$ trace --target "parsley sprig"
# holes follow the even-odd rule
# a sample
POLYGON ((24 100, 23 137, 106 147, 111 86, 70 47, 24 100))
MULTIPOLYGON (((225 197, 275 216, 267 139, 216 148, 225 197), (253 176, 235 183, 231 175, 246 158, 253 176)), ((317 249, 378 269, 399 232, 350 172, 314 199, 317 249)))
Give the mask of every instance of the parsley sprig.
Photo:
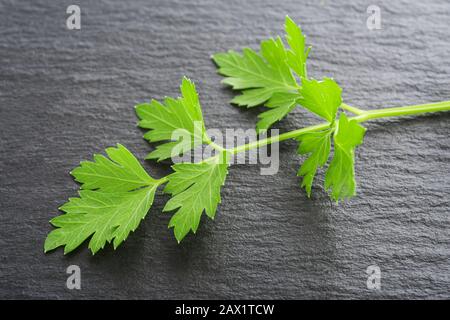
POLYGON ((149 143, 160 143, 146 158, 160 161, 184 154, 202 145, 208 145, 217 152, 214 156, 199 162, 178 163, 171 166, 174 172, 158 180, 150 176, 130 151, 120 144, 106 149, 106 155, 94 155, 93 161, 84 161, 70 173, 80 185, 79 196, 71 199, 59 209, 65 213, 50 220, 55 229, 49 233, 44 246, 45 252, 64 245, 64 253, 71 252, 89 238, 89 247, 93 255, 110 242, 116 248, 138 227, 149 211, 158 188, 165 185, 162 191, 171 196, 162 211, 173 213, 169 223, 179 243, 191 230, 194 234, 200 225, 202 213, 213 220, 221 200, 220 191, 226 180, 231 155, 293 138, 299 142, 297 153, 306 157, 298 172, 298 176, 302 177, 301 187, 305 188, 307 195, 311 196, 312 186, 318 169, 326 166, 324 186, 333 200, 338 201, 352 197, 357 193, 354 168, 356 146, 362 144, 366 129, 360 124, 369 120, 450 110, 450 101, 375 110, 364 110, 344 103, 341 96, 342 90, 335 80, 328 78, 316 80, 307 76, 307 59, 311 49, 305 45, 305 37, 300 28, 287 16, 285 24, 287 46, 280 38, 262 41, 259 52, 246 48, 240 53, 233 51, 214 55, 213 59, 219 67, 219 72, 226 77, 223 82, 242 93, 233 99, 232 103, 248 108, 263 105, 269 109, 258 116, 257 128, 261 133, 283 118, 297 106, 301 106, 322 119, 321 123, 255 141, 229 149, 214 143, 207 135, 197 91, 193 82, 186 78, 182 79, 180 99, 166 98, 162 103, 155 100, 135 106, 140 128, 149 129, 143 136, 149 143), (179 133, 174 139, 174 130, 179 133))

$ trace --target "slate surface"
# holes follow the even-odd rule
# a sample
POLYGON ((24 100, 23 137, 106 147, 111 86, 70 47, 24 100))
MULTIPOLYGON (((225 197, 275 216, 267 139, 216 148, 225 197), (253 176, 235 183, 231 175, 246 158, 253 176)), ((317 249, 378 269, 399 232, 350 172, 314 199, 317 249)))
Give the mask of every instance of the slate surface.
MULTIPOLYGON (((261 176, 257 165, 239 165, 232 168, 222 193, 223 201, 214 222, 203 218, 197 236, 189 236, 178 246, 167 226, 170 215, 160 213, 167 197, 158 195, 148 217, 116 253, 109 247, 93 258, 85 247, 66 257, 61 250, 45 255, 42 251, 45 236, 52 229, 47 220, 58 214, 57 207, 76 194, 77 186, 67 173, 82 161, 118 142, 124 144, 141 159, 152 149, 142 138, 142 131, 135 127, 134 104, 154 98, 177 95, 181 77, 186 74, 197 83, 208 128, 253 128, 257 112, 241 110, 228 104, 234 93, 219 83, 221 79, 209 57, 212 53, 249 46, 256 49, 260 40, 282 33, 284 16, 288 14, 301 25, 314 47, 310 57, 310 73, 318 78, 333 75, 343 87, 346 102, 366 108, 403 105, 450 99, 450 5, 447 0, 421 1, 375 1, 381 9, 382 30, 371 31, 366 28, 367 8, 373 1, 167 1, 75 1, 82 9, 81 31, 70 31, 65 28, 66 7, 74 1, 41 1, 26 2, 0 0, 0 298, 389 298, 450 298, 450 221, 449 208, 450 178, 450 113, 371 122, 364 145, 358 149, 356 162, 358 197, 338 205, 330 203, 318 180, 312 201, 298 187, 299 181, 295 174, 301 159, 295 154, 295 142, 282 143, 280 172, 272 176, 261 176), (82 275, 82 290, 66 290, 66 268, 72 264, 80 265, 82 275), (381 291, 368 290, 366 269, 370 264, 379 266, 382 273, 381 291)), ((277 126, 283 131, 305 126, 315 119, 297 110, 277 126)), ((166 173, 170 168, 146 161, 145 167, 158 177, 166 173)))

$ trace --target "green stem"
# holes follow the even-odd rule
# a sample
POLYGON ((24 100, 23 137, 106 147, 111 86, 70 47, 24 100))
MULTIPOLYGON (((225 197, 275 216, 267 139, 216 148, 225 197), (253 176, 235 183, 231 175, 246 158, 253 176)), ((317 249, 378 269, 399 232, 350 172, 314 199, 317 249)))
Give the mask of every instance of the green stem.
MULTIPOLYGON (((450 111, 450 101, 445 101, 443 102, 433 103, 409 106, 390 108, 386 108, 366 111, 346 105, 359 113, 357 116, 349 118, 359 122, 363 122, 374 119, 392 117, 411 115, 435 112, 444 111, 450 111)), ((231 153, 235 154, 274 143, 298 137, 302 134, 326 129, 331 125, 328 123, 323 123, 311 126, 310 126, 263 139, 262 139, 227 150, 231 153)))
POLYGON ((360 115, 364 113, 365 111, 355 107, 353 107, 344 103, 342 103, 340 107, 344 110, 350 111, 351 112, 356 115, 360 115))
POLYGON ((226 149, 219 145, 215 143, 208 137, 206 133, 205 133, 203 137, 203 142, 209 145, 216 150, 220 152, 225 151, 226 149))
POLYGON ((311 126, 284 133, 282 134, 248 143, 249 144, 242 145, 229 150, 229 152, 235 154, 256 148, 260 148, 260 147, 293 138, 297 137, 302 134, 310 132, 323 130, 329 128, 330 124, 328 123, 322 123, 320 124, 311 126))
POLYGON ((358 122, 362 122, 374 119, 391 117, 411 115, 427 113, 443 111, 450 111, 450 101, 444 101, 442 102, 425 104, 408 106, 391 108, 386 108, 367 111, 357 117, 355 117, 358 122))
POLYGON ((169 178, 168 180, 167 176, 165 176, 157 180, 156 181, 158 186, 166 183, 167 181, 168 183, 169 178))

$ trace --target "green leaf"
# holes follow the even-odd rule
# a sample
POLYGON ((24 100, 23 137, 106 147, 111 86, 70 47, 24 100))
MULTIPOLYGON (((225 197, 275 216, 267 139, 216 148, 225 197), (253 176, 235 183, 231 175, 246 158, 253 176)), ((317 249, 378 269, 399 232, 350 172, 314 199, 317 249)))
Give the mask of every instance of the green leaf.
POLYGON ((337 201, 341 199, 350 198, 356 194, 356 182, 354 176, 354 151, 356 146, 362 143, 366 129, 359 124, 356 120, 349 120, 345 114, 346 113, 341 113, 334 136, 334 156, 327 170, 325 178, 325 187, 327 190, 331 190, 331 197, 337 201))
POLYGON ((112 147, 105 150, 109 158, 99 154, 94 154, 94 161, 82 161, 79 167, 75 168, 71 173, 77 182, 81 183, 81 189, 87 189, 91 190, 95 189, 106 192, 116 192, 132 190, 152 184, 155 180, 149 176, 131 152, 126 149, 123 145, 118 144, 116 149, 112 147))
POLYGON ((136 112, 140 120, 138 125, 142 128, 151 129, 143 137, 150 142, 158 142, 165 141, 165 143, 161 144, 152 152, 147 155, 146 159, 156 159, 159 161, 170 158, 176 155, 180 155, 202 144, 205 136, 205 128, 200 104, 194 83, 187 78, 183 78, 181 88, 182 97, 175 99, 169 97, 165 99, 163 104, 153 99, 150 103, 143 103, 136 106, 136 112), (175 153, 174 148, 177 148, 175 153))
POLYGON ((276 40, 272 39, 266 40, 261 43, 261 53, 259 54, 248 48, 243 49, 243 55, 231 50, 227 53, 219 53, 213 56, 213 59, 219 67, 219 73, 228 77, 223 80, 223 83, 230 85, 236 90, 244 90, 242 95, 236 97, 231 101, 240 106, 254 107, 263 103, 269 99, 276 93, 294 92, 298 90, 297 84, 287 64, 287 60, 286 51, 280 37, 276 40))
POLYGON ((337 109, 338 109, 342 102, 341 95, 342 90, 334 80, 329 78, 325 78, 321 81, 302 79, 302 87, 300 91, 302 97, 298 100, 301 105, 310 111, 330 122, 333 122, 336 116, 337 109))
POLYGON ((184 163, 176 164, 171 167, 176 171, 168 176, 168 182, 163 192, 171 193, 172 197, 166 204, 163 211, 168 211, 177 210, 169 222, 169 227, 174 227, 174 234, 179 243, 187 234, 191 229, 194 233, 197 231, 202 213, 205 211, 206 215, 212 219, 214 218, 217 207, 221 200, 220 195, 220 190, 225 181, 229 161, 227 152, 223 152, 217 156, 199 163, 184 163))
POLYGON ((259 120, 256 126, 258 132, 266 130, 274 123, 281 120, 283 118, 291 111, 296 107, 297 99, 301 96, 297 93, 285 93, 283 94, 279 93, 275 93, 265 105, 271 109, 258 115, 259 120))
POLYGON ((291 49, 287 53, 287 61, 289 66, 295 71, 297 75, 303 78, 307 78, 307 72, 306 61, 311 47, 308 47, 305 51, 305 38, 300 27, 296 25, 294 21, 287 15, 285 21, 286 39, 291 49))
POLYGON ((301 135, 297 139, 300 143, 298 149, 298 153, 301 155, 309 154, 309 157, 303 163, 298 171, 297 175, 303 177, 301 187, 305 187, 308 197, 310 197, 312 185, 317 169, 324 166, 328 159, 330 152, 332 128, 326 130, 308 133, 301 135))
POLYGON ((149 176, 136 159, 124 146, 118 144, 116 148, 107 148, 106 152, 110 159, 100 155, 95 155, 94 162, 82 162, 80 167, 76 168, 72 173, 76 179, 82 184, 79 198, 72 198, 59 209, 66 213, 56 217, 49 222, 57 228, 49 233, 44 245, 45 252, 52 250, 60 246, 65 246, 64 253, 68 253, 74 250, 92 235, 89 246, 93 254, 104 247, 107 242, 113 241, 115 249, 128 237, 129 233, 136 229, 151 207, 157 187, 161 184, 161 180, 156 180, 149 176))

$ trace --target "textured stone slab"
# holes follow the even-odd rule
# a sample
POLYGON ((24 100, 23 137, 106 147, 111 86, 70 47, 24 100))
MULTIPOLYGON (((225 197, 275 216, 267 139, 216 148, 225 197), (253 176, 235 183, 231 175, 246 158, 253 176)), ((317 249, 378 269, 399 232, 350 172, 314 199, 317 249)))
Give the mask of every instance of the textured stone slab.
MULTIPOLYGON (((366 26, 368 1, 188 1, 184 0, 166 1, 78 1, 82 11, 81 31, 68 31, 65 26, 67 1, 52 2, 40 0, 28 3, 2 0, 0 7, 0 298, 406 298, 450 298, 450 221, 449 210, 450 130, 450 113, 370 123, 364 145, 358 149, 356 162, 359 195, 347 203, 333 204, 317 182, 312 201, 298 188, 299 180, 295 175, 301 159, 295 153, 295 142, 281 144, 281 168, 276 176, 260 176, 258 166, 239 165, 232 168, 222 194, 223 200, 215 221, 204 219, 197 235, 188 237, 179 246, 167 226, 169 215, 160 213, 167 197, 159 195, 150 213, 139 229, 115 252, 109 247, 93 258, 85 247, 68 256, 63 256, 61 249, 46 255, 42 253, 45 236, 52 229, 47 221, 58 213, 57 207, 76 194, 77 186, 67 173, 82 160, 118 142, 124 144, 141 159, 151 149, 136 126, 133 104, 151 99, 177 95, 181 77, 186 74, 197 83, 208 127, 223 129, 228 127, 249 128, 254 126, 257 112, 241 110, 228 104, 234 93, 219 83, 221 79, 209 57, 212 53, 249 46, 256 48, 260 40, 281 33, 285 13, 300 23, 313 46, 309 73, 318 78, 332 75, 344 88, 346 102, 366 108, 412 104, 450 99, 450 45, 449 36, 450 6, 447 0, 421 1, 377 1, 382 13, 382 30, 370 31, 366 26), (69 291, 65 288, 66 268, 72 264, 80 265, 82 274, 82 290, 69 291), (380 291, 367 290, 366 267, 377 264, 382 270, 382 287, 380 291)), ((299 109, 278 125, 284 132, 307 125, 315 120, 299 109)), ((144 166, 158 177, 170 170, 147 161, 144 166)))

